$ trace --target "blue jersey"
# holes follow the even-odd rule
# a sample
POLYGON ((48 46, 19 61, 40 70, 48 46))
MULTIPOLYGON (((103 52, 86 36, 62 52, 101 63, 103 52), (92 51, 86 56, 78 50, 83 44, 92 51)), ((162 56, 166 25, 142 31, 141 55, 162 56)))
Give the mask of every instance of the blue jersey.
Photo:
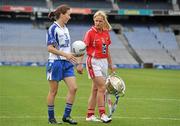
MULTIPOLYGON (((70 48, 71 42, 69 32, 66 26, 62 27, 56 22, 54 22, 49 28, 47 32, 46 37, 47 46, 49 45, 53 45, 57 50, 61 50, 61 51, 69 53, 70 51, 71 53, 71 46, 70 48)), ((47 59, 52 60, 66 60, 66 58, 62 56, 56 55, 52 53, 49 53, 49 58, 47 59)))

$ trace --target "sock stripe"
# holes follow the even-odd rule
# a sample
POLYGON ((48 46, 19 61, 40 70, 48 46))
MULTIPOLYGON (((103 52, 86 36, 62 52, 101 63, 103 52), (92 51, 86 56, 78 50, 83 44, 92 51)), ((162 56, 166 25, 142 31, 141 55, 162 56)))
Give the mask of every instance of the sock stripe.
POLYGON ((66 102, 66 106, 64 112, 64 116, 62 117, 69 117, 70 115, 73 104, 67 103, 66 102))
POLYGON ((66 108, 72 108, 72 104, 66 103, 66 108))
POLYGON ((48 110, 53 110, 55 108, 48 108, 48 110))
POLYGON ((49 119, 55 118, 54 117, 54 105, 48 105, 48 113, 49 119))

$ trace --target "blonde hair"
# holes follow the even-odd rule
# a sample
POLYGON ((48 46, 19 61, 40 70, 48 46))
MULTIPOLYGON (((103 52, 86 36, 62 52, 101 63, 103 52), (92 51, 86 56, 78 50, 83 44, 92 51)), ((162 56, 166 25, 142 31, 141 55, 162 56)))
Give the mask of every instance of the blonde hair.
POLYGON ((107 15, 106 14, 104 11, 98 11, 94 14, 93 18, 94 20, 96 16, 102 16, 105 22, 103 29, 104 30, 111 30, 112 28, 107 19, 107 15))

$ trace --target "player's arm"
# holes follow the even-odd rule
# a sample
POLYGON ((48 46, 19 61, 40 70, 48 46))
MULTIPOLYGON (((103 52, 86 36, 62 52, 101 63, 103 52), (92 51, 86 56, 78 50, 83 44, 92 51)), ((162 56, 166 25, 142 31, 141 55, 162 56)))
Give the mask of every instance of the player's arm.
POLYGON ((63 56, 67 58, 68 57, 66 52, 65 54, 63 51, 57 50, 56 47, 55 49, 53 45, 48 45, 48 52, 52 53, 56 55, 63 56))
POLYGON ((77 63, 77 59, 70 53, 66 53, 62 51, 56 49, 56 47, 55 49, 53 45, 48 45, 47 49, 48 47, 48 52, 50 52, 56 55, 62 56, 67 58, 66 59, 74 63, 77 63))
POLYGON ((111 71, 111 73, 115 72, 115 68, 113 67, 111 55, 109 49, 108 51, 108 59, 107 57, 108 63, 108 67, 111 71))
MULTIPOLYGON (((79 61, 77 66, 76 69, 79 74, 82 74, 83 72, 83 64, 82 64, 84 57, 84 56, 83 54, 80 58, 79 56, 79 61)), ((90 33, 91 32, 87 31, 84 37, 83 41, 86 45, 86 48, 88 46, 90 41, 91 41, 90 33)))
POLYGON ((78 63, 76 69, 79 74, 82 74, 83 72, 83 62, 82 64, 84 57, 84 55, 83 55, 79 57, 78 58, 78 63))

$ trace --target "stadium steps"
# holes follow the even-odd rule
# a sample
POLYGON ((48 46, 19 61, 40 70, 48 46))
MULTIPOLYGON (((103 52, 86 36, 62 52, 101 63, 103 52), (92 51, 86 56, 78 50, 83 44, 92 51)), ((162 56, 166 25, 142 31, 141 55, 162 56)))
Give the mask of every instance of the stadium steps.
POLYGON ((36 47, 28 46, 30 47, 26 46, 15 46, 7 45, 5 46, 0 46, 0 61, 9 62, 46 62, 48 57, 47 48, 45 47, 36 47))
POLYGON ((131 26, 132 29, 133 27, 132 31, 129 31, 128 28, 124 33, 124 34, 127 39, 127 40, 132 47, 140 58, 141 58, 144 63, 149 63, 167 65, 177 65, 179 64, 176 60, 173 54, 168 52, 166 50, 162 48, 162 47, 158 42, 158 36, 154 36, 156 35, 152 33, 151 30, 156 31, 157 31, 158 34, 161 31, 167 31, 171 30, 167 27, 161 27, 158 31, 156 28, 154 29, 149 28, 145 26, 141 26, 135 25, 137 26, 131 26))
POLYGON ((119 7, 117 3, 116 2, 112 2, 111 0, 112 4, 114 10, 119 10, 119 7))
POLYGON ((136 52, 130 45, 127 40, 125 36, 121 34, 118 35, 118 36, 121 41, 127 50, 131 55, 139 64, 143 63, 143 62, 139 56, 138 56, 136 52))
POLYGON ((171 49, 166 48, 166 46, 160 41, 158 41, 158 42, 162 48, 162 51, 163 49, 165 53, 166 52, 169 57, 173 60, 178 63, 176 59, 176 56, 172 53, 171 49))
POLYGON ((141 58, 145 63, 152 63, 156 65, 156 64, 167 65, 178 65, 178 63, 173 60, 172 59, 170 56, 168 56, 166 52, 162 50, 158 49, 136 49, 136 51, 141 58))
POLYGON ((179 64, 179 60, 177 59, 179 59, 175 52, 178 52, 179 48, 176 37, 172 31, 170 27, 166 26, 163 27, 165 28, 161 28, 161 32, 158 31, 154 32, 152 30, 152 33, 157 40, 158 43, 164 52, 166 52, 168 56, 178 64, 179 64))
POLYGON ((119 48, 111 48, 110 46, 111 55, 113 63, 114 64, 135 64, 133 65, 138 64, 136 60, 133 58, 125 48, 117 49, 119 48))
POLYGON ((178 11, 180 10, 179 7, 179 5, 177 4, 172 4, 173 8, 173 10, 178 11))
POLYGON ((138 64, 137 62, 130 54, 127 50, 123 43, 122 42, 119 38, 117 34, 113 31, 111 31, 110 34, 111 38, 111 42, 112 42, 110 47, 111 55, 113 62, 113 64, 138 64))
POLYGON ((178 49, 174 50, 170 50, 170 51, 172 54, 172 55, 176 57, 176 63, 177 61, 180 66, 180 50, 178 49))
POLYGON ((180 35, 176 35, 176 40, 179 47, 180 49, 180 35))
POLYGON ((158 28, 160 29, 152 28, 150 30, 152 34, 153 34, 155 39, 157 39, 157 41, 160 46, 165 53, 167 53, 168 56, 178 64, 180 63, 179 60, 179 56, 177 55, 179 51, 178 47, 179 48, 177 41, 178 42, 178 40, 176 38, 176 37, 172 31, 172 29, 168 26, 162 26, 162 25, 158 28))

